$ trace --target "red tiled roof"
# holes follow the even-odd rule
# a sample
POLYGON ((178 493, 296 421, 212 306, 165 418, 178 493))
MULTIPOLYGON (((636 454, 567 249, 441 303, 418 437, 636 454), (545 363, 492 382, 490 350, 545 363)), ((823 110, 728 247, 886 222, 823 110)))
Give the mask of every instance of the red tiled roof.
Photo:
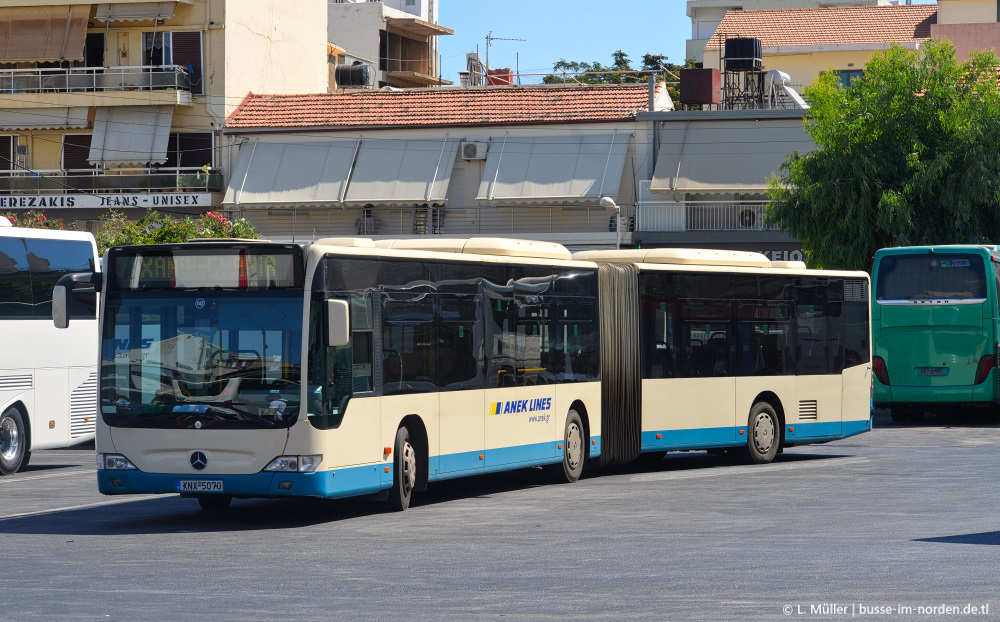
POLYGON ((637 111, 647 109, 649 88, 643 84, 614 86, 551 86, 417 89, 393 91, 352 91, 318 94, 288 95, 248 95, 226 121, 226 128, 278 128, 335 127, 339 128, 444 126, 451 125, 573 123, 633 120, 637 111))
POLYGON ((789 46, 811 46, 818 45, 923 41, 929 39, 931 26, 937 19, 937 5, 897 5, 741 11, 728 11, 705 48, 721 48, 725 37, 751 37, 761 39, 762 47, 789 46))

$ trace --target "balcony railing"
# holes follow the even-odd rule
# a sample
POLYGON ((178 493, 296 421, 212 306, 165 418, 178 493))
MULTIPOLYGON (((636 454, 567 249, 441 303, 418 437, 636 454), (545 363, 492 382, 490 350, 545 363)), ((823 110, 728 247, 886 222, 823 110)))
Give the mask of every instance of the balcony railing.
POLYGON ((638 211, 637 230, 642 231, 772 231, 778 228, 764 224, 767 201, 696 202, 692 201, 684 202, 656 201, 641 204, 638 211))
POLYGON ((148 191, 162 192, 179 191, 202 192, 222 192, 224 187, 222 173, 217 169, 197 168, 168 168, 116 169, 112 171, 96 171, 92 169, 19 172, 0 171, 0 195, 11 194, 37 194, 45 196, 78 192, 83 193, 115 194, 148 191))
POLYGON ((50 93, 124 91, 133 90, 191 90, 191 81, 187 69, 179 66, 124 66, 118 67, 46 68, 32 69, 0 69, 0 94, 21 93, 50 93))
MULTIPOLYGON (((268 235, 287 236, 302 239, 317 237, 363 236, 388 237, 432 235, 463 236, 493 236, 508 237, 520 234, 564 236, 587 235, 614 240, 615 212, 599 207, 570 209, 550 207, 409 208, 378 208, 370 209, 317 206, 290 208, 248 208, 234 215, 246 217, 260 227, 266 223, 268 235)), ((628 230, 623 226, 621 238, 628 238, 628 230)), ((629 221, 623 216, 623 224, 629 221)))

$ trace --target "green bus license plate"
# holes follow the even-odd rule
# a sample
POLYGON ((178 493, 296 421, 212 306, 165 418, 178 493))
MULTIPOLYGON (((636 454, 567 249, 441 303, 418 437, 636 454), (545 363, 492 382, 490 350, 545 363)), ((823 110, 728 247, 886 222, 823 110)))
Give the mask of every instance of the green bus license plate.
POLYGON ((202 493, 206 492, 215 493, 220 493, 224 492, 222 480, 177 480, 177 492, 191 492, 202 493))
POLYGON ((921 376, 948 376, 948 368, 940 367, 926 367, 924 368, 917 368, 917 374, 921 376))

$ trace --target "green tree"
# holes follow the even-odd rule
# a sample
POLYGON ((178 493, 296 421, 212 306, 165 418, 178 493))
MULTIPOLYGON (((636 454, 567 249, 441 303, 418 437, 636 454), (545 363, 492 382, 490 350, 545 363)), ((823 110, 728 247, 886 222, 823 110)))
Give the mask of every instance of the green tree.
POLYGON ((683 65, 668 63, 666 55, 648 54, 643 55, 641 66, 637 69, 633 68, 632 63, 627 54, 620 49, 612 54, 612 64, 606 67, 599 62, 589 63, 562 59, 553 65, 554 73, 543 77, 543 84, 624 84, 647 83, 649 75, 656 75, 658 79, 667 80, 669 93, 676 103, 679 98, 676 82, 679 69, 694 67, 694 61, 690 59, 683 65))
POLYGON ((948 41, 932 40, 920 52, 896 46, 872 56, 862 78, 845 88, 834 71, 823 74, 803 91, 812 106, 805 125, 817 148, 808 154, 792 153, 769 183, 767 221, 802 241, 811 265, 829 268, 868 269, 874 252, 881 247, 918 244, 983 243, 1000 240, 1000 114, 1000 60, 993 51, 973 53, 967 63, 957 63, 954 47, 948 41))

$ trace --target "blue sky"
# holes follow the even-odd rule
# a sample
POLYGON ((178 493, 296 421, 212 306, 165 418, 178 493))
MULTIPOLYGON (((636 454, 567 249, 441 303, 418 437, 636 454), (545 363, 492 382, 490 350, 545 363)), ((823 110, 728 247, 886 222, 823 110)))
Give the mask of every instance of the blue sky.
MULTIPOLYGON (((494 68, 508 67, 523 74, 551 74, 553 64, 561 59, 610 65, 615 50, 622 49, 637 67, 645 53, 666 54, 669 62, 680 63, 684 61, 685 43, 691 33, 691 22, 686 13, 686 2, 682 0, 516 0, 438 0, 439 24, 455 31, 454 35, 439 37, 439 49, 443 78, 458 84, 458 71, 465 69, 465 53, 478 51, 481 59, 486 61, 486 37, 490 32, 495 38, 520 39, 525 41, 493 40, 489 48, 489 65, 494 68)), ((542 76, 522 77, 522 83, 538 83, 542 76)), ((936 0, 913 0, 913 4, 929 4, 936 0)))

